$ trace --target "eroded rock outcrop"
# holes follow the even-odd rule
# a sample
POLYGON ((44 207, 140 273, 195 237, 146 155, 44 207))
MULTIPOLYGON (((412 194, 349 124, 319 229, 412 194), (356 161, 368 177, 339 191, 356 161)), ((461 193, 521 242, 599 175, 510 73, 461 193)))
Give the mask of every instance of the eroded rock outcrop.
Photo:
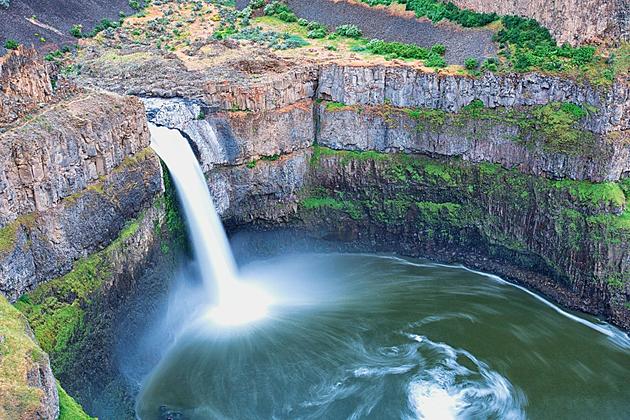
POLYGON ((485 162, 498 163, 506 168, 555 179, 564 178, 595 181, 617 181, 630 171, 630 143, 620 135, 596 135, 587 131, 575 130, 576 143, 568 146, 556 143, 555 134, 544 134, 530 126, 528 122, 537 118, 527 107, 505 110, 466 111, 458 113, 393 107, 388 105, 374 106, 342 106, 325 102, 318 105, 318 144, 339 150, 373 150, 381 152, 399 152, 457 157, 474 162, 485 162))
POLYGON ((101 249, 114 240, 127 222, 145 208, 162 189, 161 167, 156 156, 148 150, 149 136, 143 104, 138 99, 82 89, 72 85, 51 97, 50 80, 43 64, 27 51, 19 50, 17 55, 9 55, 7 59, 23 59, 22 67, 9 68, 14 75, 12 96, 28 106, 47 100, 47 107, 42 110, 27 107, 32 115, 15 122, 0 135, 0 292, 12 300, 39 284, 70 271, 74 261, 101 249), (27 84, 23 79, 33 77, 27 84))
POLYGON ((549 29, 552 33, 561 43, 568 42, 574 45, 586 42, 600 42, 604 40, 628 40, 630 21, 630 5, 627 0, 591 0, 587 1, 571 0, 550 1, 546 0, 506 0, 502 1, 484 0, 452 0, 453 3, 462 8, 483 12, 493 12, 503 15, 519 15, 533 18, 549 29))
POLYGON ((64 274, 72 268, 74 261, 101 249, 113 241, 129 220, 145 208, 162 189, 161 167, 157 158, 150 150, 129 157, 108 176, 46 210, 23 215, 1 228, 4 241, 0 256, 0 291, 12 300, 41 283, 64 274))
POLYGON ((155 124, 178 129, 190 139, 204 172, 208 172, 214 165, 232 165, 251 162, 262 157, 278 156, 307 148, 313 143, 315 136, 315 125, 312 99, 300 100, 284 106, 267 110, 263 112, 241 111, 228 111, 210 107, 200 101, 177 99, 145 98, 144 101, 150 121, 155 124))
POLYGON ((147 147, 149 143, 149 136, 142 104, 134 98, 95 92, 84 92, 48 108, 22 124, 0 134, 0 224, 5 224, 22 215, 37 211, 43 211, 53 206, 63 199, 86 189, 89 185, 110 174, 128 157, 147 147))
POLYGON ((14 121, 52 99, 53 91, 49 70, 44 62, 39 59, 35 50, 21 47, 0 58, 0 128, 14 121))

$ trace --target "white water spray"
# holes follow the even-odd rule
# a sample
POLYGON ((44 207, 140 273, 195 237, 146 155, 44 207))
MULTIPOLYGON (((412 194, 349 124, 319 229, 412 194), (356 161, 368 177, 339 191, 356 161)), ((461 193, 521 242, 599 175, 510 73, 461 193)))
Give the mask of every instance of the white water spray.
POLYGON ((179 131, 150 124, 151 146, 167 166, 177 189, 189 228, 195 255, 206 290, 217 290, 217 303, 207 315, 217 323, 225 325, 243 324, 264 317, 271 302, 270 297, 263 291, 250 284, 239 281, 237 269, 228 240, 208 189, 204 175, 188 142, 179 131))

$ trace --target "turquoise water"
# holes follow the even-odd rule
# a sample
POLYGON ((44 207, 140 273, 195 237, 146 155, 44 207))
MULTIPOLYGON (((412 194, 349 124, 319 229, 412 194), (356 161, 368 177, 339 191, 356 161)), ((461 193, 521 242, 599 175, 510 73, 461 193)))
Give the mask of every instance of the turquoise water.
POLYGON ((180 327, 169 350, 144 384, 137 401, 137 415, 143 419, 177 418, 186 419, 228 418, 238 419, 455 418, 532 418, 539 419, 592 418, 606 419, 625 418, 630 411, 630 345, 626 335, 596 320, 568 314, 525 291, 492 277, 463 269, 386 256, 342 254, 302 254, 253 262, 242 268, 244 277, 262 285, 276 299, 266 318, 243 326, 224 328, 203 317, 202 303, 193 286, 173 302, 169 311, 180 314, 175 325, 180 327))

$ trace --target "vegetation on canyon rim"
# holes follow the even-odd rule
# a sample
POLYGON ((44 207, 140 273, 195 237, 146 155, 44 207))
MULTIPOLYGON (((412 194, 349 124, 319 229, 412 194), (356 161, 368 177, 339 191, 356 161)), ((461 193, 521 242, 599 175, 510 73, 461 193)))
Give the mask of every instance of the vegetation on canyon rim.
MULTIPOLYGON (((152 32, 156 48, 171 51, 192 45, 186 25, 196 19, 203 21, 209 18, 217 24, 212 36, 216 39, 229 39, 248 40, 273 49, 286 50, 309 46, 312 41, 319 41, 321 47, 331 51, 338 51, 340 41, 352 52, 383 56, 387 59, 421 60, 427 68, 441 69, 448 66, 444 58, 444 48, 440 43, 428 48, 410 44, 363 38, 361 28, 351 25, 341 25, 331 30, 321 23, 299 18, 287 5, 280 1, 251 1, 247 7, 240 11, 236 10, 232 0, 212 0, 184 2, 180 5, 171 5, 160 0, 155 0, 144 5, 168 5, 165 15, 151 20, 142 28, 136 26, 131 35, 138 41, 144 36, 146 40, 152 32), (175 7, 192 6, 191 16, 175 19, 175 7)), ((456 70, 474 77, 480 76, 484 72, 497 72, 501 73, 534 71, 565 75, 586 80, 598 86, 611 86, 616 74, 625 74, 630 66, 630 45, 623 43, 617 49, 599 50, 590 45, 575 47, 557 44, 547 29, 534 20, 515 16, 501 16, 460 9, 450 3, 433 0, 361 0, 370 5, 383 5, 402 4, 419 17, 428 18, 437 23, 442 20, 449 20, 466 27, 490 26, 496 33, 494 38, 500 47, 499 58, 489 57, 483 60, 471 58, 464 63, 463 70, 456 70)), ((79 24, 71 30, 76 37, 91 37, 103 32, 110 33, 123 25, 125 16, 118 21, 102 20, 90 33, 85 33, 79 24)), ((49 59, 59 60, 59 52, 49 54, 49 59)), ((136 16, 143 17, 146 13, 142 8, 136 16)))

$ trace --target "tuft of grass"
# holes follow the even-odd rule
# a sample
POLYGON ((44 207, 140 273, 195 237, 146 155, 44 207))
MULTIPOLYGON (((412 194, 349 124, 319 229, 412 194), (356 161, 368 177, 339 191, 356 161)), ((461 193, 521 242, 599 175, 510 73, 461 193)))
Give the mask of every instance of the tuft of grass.
POLYGON ((326 110, 332 112, 346 109, 350 108, 347 105, 341 102, 327 102, 326 105, 326 110))
POLYGON ((304 208, 309 209, 329 208, 347 213, 352 219, 357 220, 362 219, 363 213, 358 203, 351 201, 338 199, 331 197, 308 197, 301 202, 301 204, 304 208))

